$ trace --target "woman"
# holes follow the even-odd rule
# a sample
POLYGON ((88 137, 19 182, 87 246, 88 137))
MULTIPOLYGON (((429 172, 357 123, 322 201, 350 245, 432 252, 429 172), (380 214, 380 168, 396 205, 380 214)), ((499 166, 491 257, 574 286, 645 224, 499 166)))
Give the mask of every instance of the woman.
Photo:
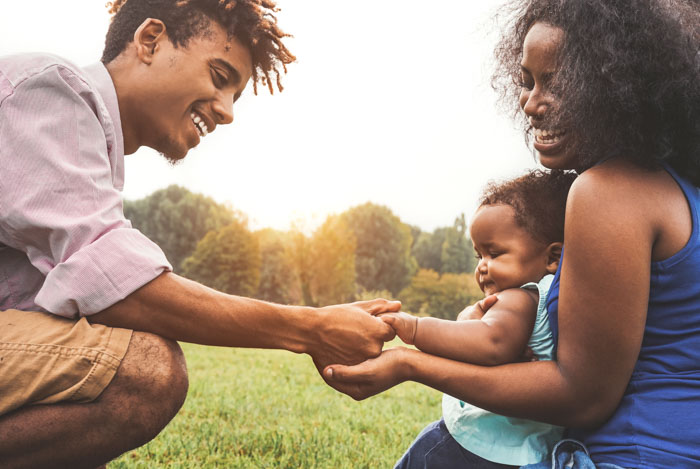
POLYGON ((627 467, 700 467, 700 284, 700 76, 700 12, 695 0, 530 0, 517 4, 511 27, 497 49, 500 68, 496 78, 506 98, 516 92, 526 131, 542 164, 548 168, 573 169, 580 173, 568 197, 563 260, 548 300, 553 329, 558 332, 557 361, 510 364, 496 367, 481 367, 447 360, 404 348, 388 349, 378 358, 353 367, 333 365, 325 370, 327 380, 340 390, 359 400, 407 380, 420 382, 475 405, 500 414, 537 420, 568 427, 571 435, 587 444, 593 461, 627 467))

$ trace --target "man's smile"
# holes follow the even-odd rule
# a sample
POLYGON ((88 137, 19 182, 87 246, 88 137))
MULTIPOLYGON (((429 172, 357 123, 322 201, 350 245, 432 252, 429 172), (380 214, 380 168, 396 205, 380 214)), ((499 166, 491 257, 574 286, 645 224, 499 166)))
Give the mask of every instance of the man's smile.
POLYGON ((197 131, 201 137, 207 136, 209 132, 209 128, 202 116, 195 112, 192 112, 190 116, 193 123, 197 131))

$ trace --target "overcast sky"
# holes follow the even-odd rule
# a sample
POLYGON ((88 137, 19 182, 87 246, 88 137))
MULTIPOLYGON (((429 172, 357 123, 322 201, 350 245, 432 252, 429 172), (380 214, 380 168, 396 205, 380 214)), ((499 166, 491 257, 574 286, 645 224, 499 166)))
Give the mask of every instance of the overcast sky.
MULTIPOLYGON (((179 166, 171 167, 154 151, 144 148, 126 157, 125 198, 136 199, 175 182, 246 212, 254 229, 267 226, 287 230, 293 220, 303 220, 308 228, 320 224, 329 213, 338 213, 369 200, 387 206, 405 222, 427 230, 451 224, 459 213, 471 214, 480 190, 489 179, 513 176, 536 164, 509 117, 497 111, 489 81, 493 43, 496 38, 491 18, 495 2, 388 0, 280 0, 279 25, 294 36, 287 44, 299 61, 289 66, 284 92, 270 97, 264 89, 255 97, 250 86, 234 108, 235 122, 206 137, 179 166)), ((0 55, 33 51, 52 52, 83 66, 99 60, 109 19, 103 0, 34 0, 4 4, 0 18, 0 55)))

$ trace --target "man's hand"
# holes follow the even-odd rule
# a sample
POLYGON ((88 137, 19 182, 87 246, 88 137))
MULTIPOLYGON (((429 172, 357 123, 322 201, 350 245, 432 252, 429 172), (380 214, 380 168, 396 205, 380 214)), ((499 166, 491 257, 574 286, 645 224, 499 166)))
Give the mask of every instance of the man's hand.
POLYGON ((382 392, 406 380, 407 377, 403 359, 408 350, 400 346, 383 351, 381 355, 354 366, 332 365, 323 370, 323 376, 327 383, 335 389, 346 394, 356 400, 361 400, 382 392))
POLYGON ((480 320, 484 315, 498 300, 497 295, 493 294, 495 295, 490 295, 474 304, 467 307, 461 312, 459 314, 457 318, 458 321, 463 320, 477 319, 480 320))
POLYGON ((318 310, 320 318, 315 336, 308 351, 320 372, 328 365, 333 364, 354 365, 380 355, 384 342, 391 340, 396 336, 393 329, 376 315, 387 312, 394 312, 400 310, 401 302, 381 299, 376 300, 355 302, 351 304, 328 306, 318 310))
POLYGON ((382 320, 391 326, 402 341, 409 345, 415 345, 415 339, 418 326, 418 318, 409 314, 402 312, 398 312, 396 313, 384 313, 379 316, 382 320))

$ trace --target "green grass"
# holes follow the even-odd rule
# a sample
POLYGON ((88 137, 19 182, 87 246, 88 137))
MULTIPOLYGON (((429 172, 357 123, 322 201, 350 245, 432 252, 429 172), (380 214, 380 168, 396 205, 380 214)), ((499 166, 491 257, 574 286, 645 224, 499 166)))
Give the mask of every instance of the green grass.
POLYGON ((318 375, 309 357, 280 351, 214 348, 183 344, 188 363, 190 386, 187 401, 178 415, 158 437, 145 446, 126 454, 109 464, 109 468, 285 468, 391 468, 423 427, 440 416, 440 393, 414 383, 406 383, 360 403, 329 388, 318 375))

